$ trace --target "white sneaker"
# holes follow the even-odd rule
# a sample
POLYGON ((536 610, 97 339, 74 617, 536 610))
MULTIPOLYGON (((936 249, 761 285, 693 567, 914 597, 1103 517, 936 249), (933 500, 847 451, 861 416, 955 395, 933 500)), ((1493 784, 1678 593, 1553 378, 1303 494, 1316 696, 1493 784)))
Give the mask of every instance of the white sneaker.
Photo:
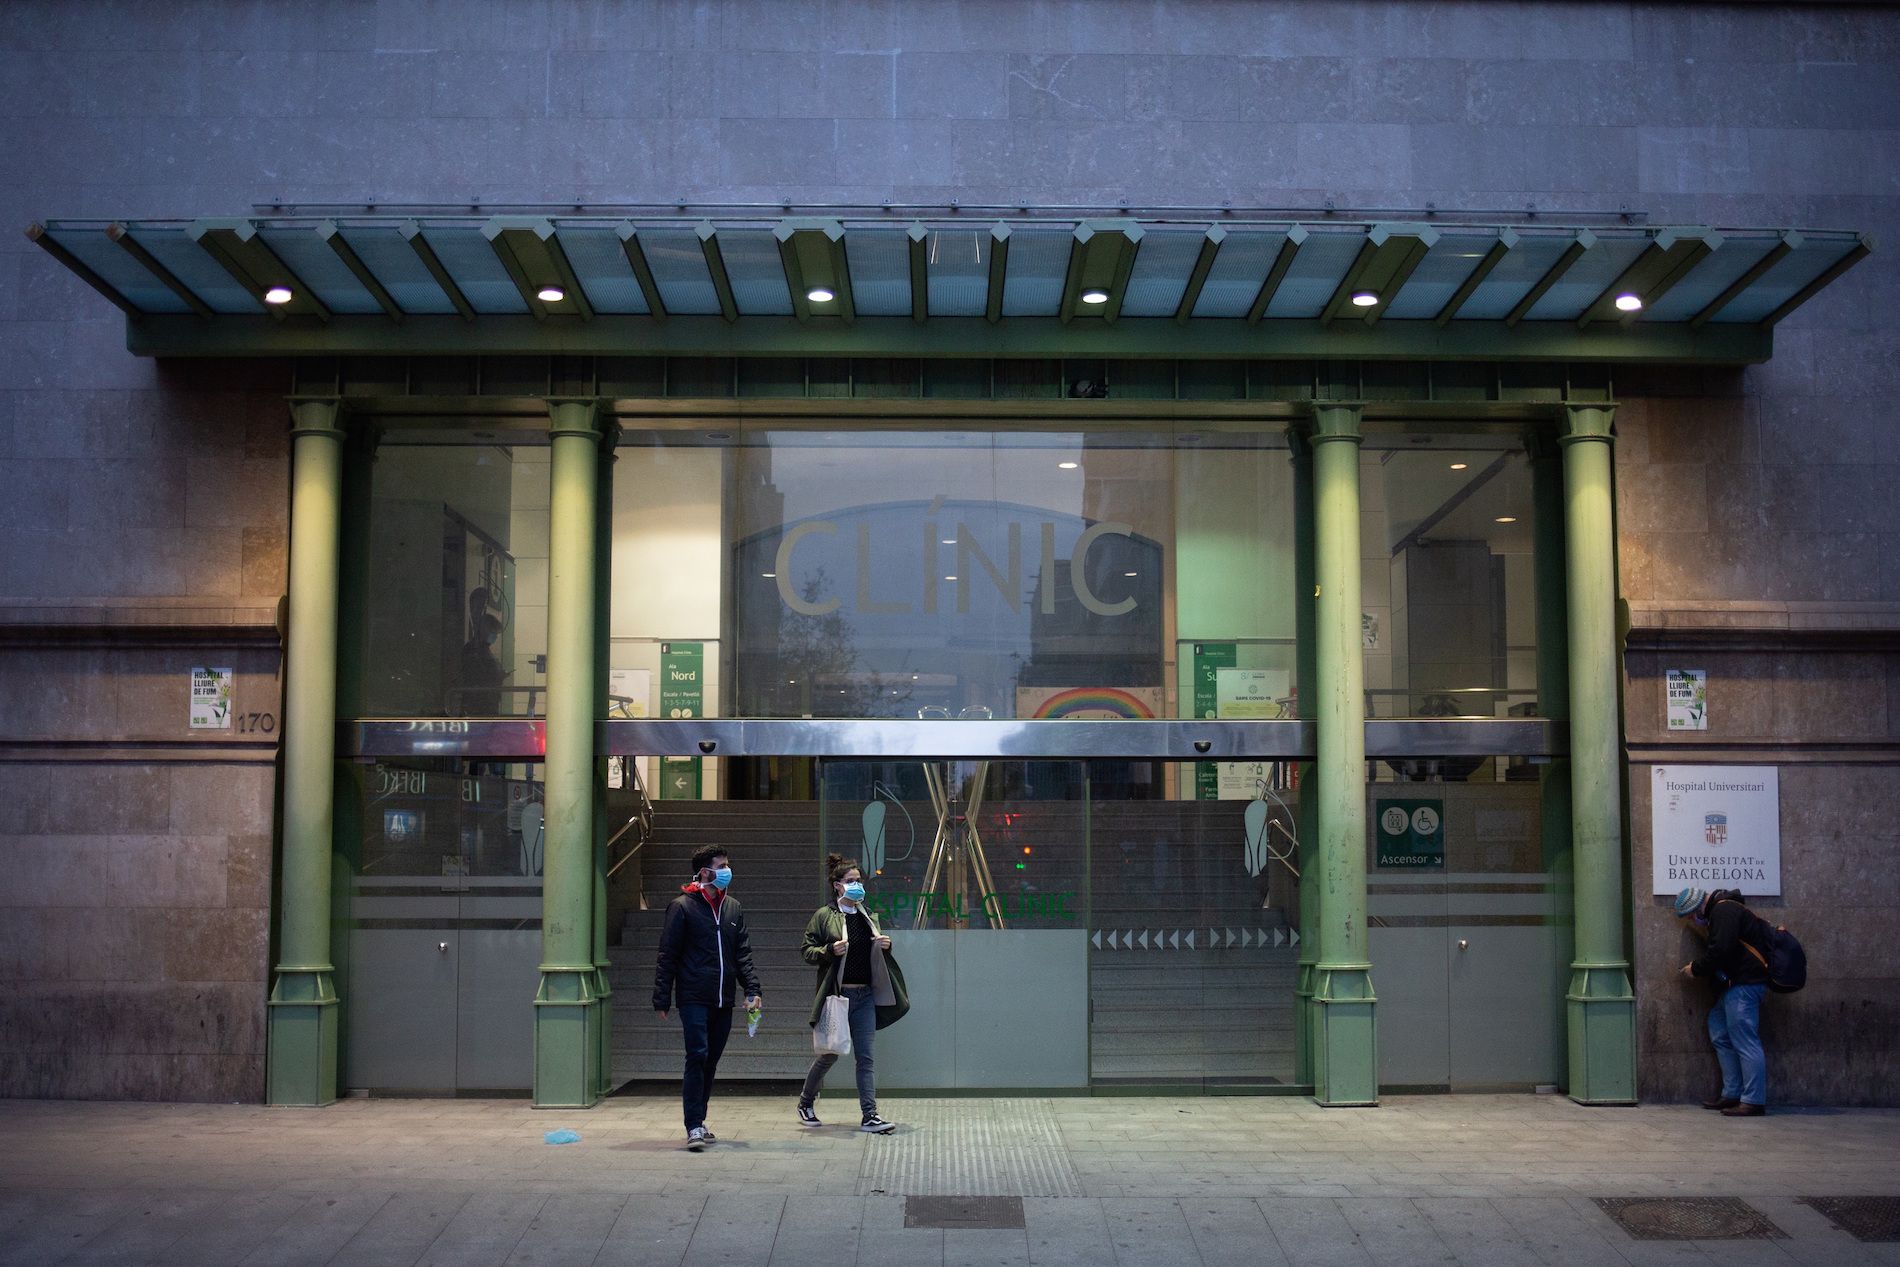
POLYGON ((703 1126, 692 1128, 687 1135, 687 1150, 698 1153, 704 1150, 707 1145, 713 1142, 713 1138, 703 1126))

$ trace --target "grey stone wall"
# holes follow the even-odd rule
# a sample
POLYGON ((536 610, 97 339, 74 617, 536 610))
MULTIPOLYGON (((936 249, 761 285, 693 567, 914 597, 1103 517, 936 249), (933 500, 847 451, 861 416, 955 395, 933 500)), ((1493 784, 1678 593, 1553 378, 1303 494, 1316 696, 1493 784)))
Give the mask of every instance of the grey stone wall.
MULTIPOLYGON (((1026 0, 520 2, 102 3, 19 0, 0 10, 0 225, 50 217, 241 214, 255 202, 880 202, 1391 207, 1638 209, 1656 223, 1808 224, 1893 234, 1900 193, 1900 13, 1872 6, 1782 5, 1026 0)), ((176 607, 210 611, 196 625, 263 625, 283 572, 282 366, 160 366, 125 355, 119 314, 18 236, 0 239, 0 597, 8 628, 57 618, 67 628, 177 624, 176 607)), ((1625 590, 1640 628, 1805 623, 1891 639, 1900 622, 1900 520, 1885 410, 1900 382, 1892 251, 1877 254, 1783 326, 1773 362, 1740 375, 1631 376, 1619 459, 1625 590)), ((99 976, 73 956, 114 908, 85 867, 0 912, 0 944, 43 948, 8 960, 0 997, 99 976), (18 912, 103 910, 92 923, 18 912)), ((82 812, 124 769, 38 760, 97 736, 78 721, 13 751, 9 781, 40 779, 53 810, 17 847, 37 858, 100 832, 82 812)), ((45 1094, 198 1095, 130 1062, 95 1080, 13 1055, 1 1087, 45 1094)), ((1885 847, 1900 809, 1890 743, 1837 777, 1863 779, 1868 817, 1852 835, 1885 847)), ((249 839, 271 803, 268 785, 246 777, 192 824, 192 838, 249 839)), ((1789 837, 1824 842, 1837 794, 1820 767, 1783 778, 1789 837)), ((1638 989, 1661 1003, 1674 959, 1636 882, 1638 989)), ((1892 941, 1858 913, 1840 918, 1860 947, 1870 997, 1900 976, 1892 941)), ((173 819, 183 764, 140 792, 139 836, 187 839, 173 819)), ((1893 1082, 1833 1083, 1815 1060, 1783 1071, 1793 1098, 1892 1096, 1893 1082)), ((1645 1028, 1646 1091, 1684 1095, 1693 1080, 1665 1070, 1692 1042, 1645 1028)), ((1863 680, 1823 639, 1774 672, 1827 683, 1863 680)), ((143 1046, 181 1051, 198 1029, 181 1011, 143 1046)), ((1896 1028, 1886 1012, 1864 1039, 1891 1061, 1896 1028)), ((57 717, 63 688, 37 682, 29 703, 57 717)), ((220 927, 262 939, 254 915, 231 913, 220 927)), ((1636 805, 1633 873, 1642 875, 1647 828, 1636 805)), ((256 1095, 248 1072, 203 1093, 256 1095)), ((1815 755, 1797 728, 1776 760, 1815 755)), ((188 909, 226 911, 200 883, 188 909)), ((52 1045, 97 1035, 78 1019, 52 1045)), ((129 655, 160 637, 121 632, 129 655)), ((1633 697, 1656 666, 1631 663, 1633 697)))

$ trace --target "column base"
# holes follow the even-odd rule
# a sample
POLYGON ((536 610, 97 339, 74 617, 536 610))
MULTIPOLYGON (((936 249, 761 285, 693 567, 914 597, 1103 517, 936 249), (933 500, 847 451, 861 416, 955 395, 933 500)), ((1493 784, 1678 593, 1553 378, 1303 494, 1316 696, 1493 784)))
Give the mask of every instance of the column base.
POLYGON ((1570 988, 1567 994, 1569 1097, 1581 1105, 1632 1105, 1636 1104, 1635 1047, 1635 1004, 1625 962, 1587 963, 1573 963, 1570 988))
POLYGON ((589 1015, 589 1024, 594 1037, 595 1065, 597 1098, 606 1098, 614 1089, 612 1062, 612 991, 608 978, 609 964, 597 961, 592 985, 596 1002, 589 1015))
POLYGON ((594 989, 595 966, 589 965, 542 965, 540 986, 535 999, 533 1102, 535 1108, 590 1108, 599 1101, 598 1040, 595 1030, 598 1001, 594 989))
POLYGON ((267 1006, 266 1103, 273 1106, 320 1107, 334 1103, 337 1097, 339 1002, 334 986, 332 966, 327 965, 279 966, 267 1006))
POLYGON ((1314 1064, 1313 1037, 1315 1030, 1313 1016, 1313 981, 1315 965, 1301 962, 1298 969, 1294 1015, 1295 1025, 1294 1068, 1293 1079, 1296 1085, 1309 1086, 1314 1084, 1313 1069, 1314 1064))
POLYGON ((1378 1105, 1375 1012, 1376 999, 1370 977, 1370 964, 1322 965, 1314 966, 1312 1001, 1312 1048, 1314 1101, 1324 1107, 1355 1107, 1378 1105))

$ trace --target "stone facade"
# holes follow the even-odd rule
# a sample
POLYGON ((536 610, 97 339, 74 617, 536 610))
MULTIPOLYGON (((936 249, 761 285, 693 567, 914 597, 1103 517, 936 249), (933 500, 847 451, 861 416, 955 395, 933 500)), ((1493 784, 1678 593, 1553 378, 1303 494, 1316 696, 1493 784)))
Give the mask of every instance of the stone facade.
MULTIPOLYGON (((1844 226, 1893 239, 1900 212, 1900 12, 1808 4, 1065 2, 405 2, 116 4, 22 0, 0 7, 0 224, 56 217, 240 215, 256 203, 958 203, 1643 211, 1651 223, 1844 226)), ((268 735, 199 750, 184 729, 183 670, 208 662, 239 667, 241 710, 276 711, 275 603, 285 576, 284 365, 162 365, 126 355, 120 315, 21 237, 0 250, 0 682, 0 780, 15 811, 0 837, 0 1094, 258 1099, 273 789, 268 735)), ((1900 479, 1884 413, 1900 382, 1899 265, 1878 252, 1780 328, 1774 360, 1744 373, 1631 374, 1619 382, 1622 577, 1634 624, 1628 676, 1634 940, 1645 1096, 1676 1099, 1705 1089, 1711 1072, 1690 997, 1670 976, 1683 948, 1648 889, 1647 762, 1670 757, 1656 692, 1664 666, 1710 669, 1713 729, 1701 739, 1782 766, 1787 914, 1814 952, 1815 985, 1768 1010, 1778 1099, 1893 1101, 1900 943, 1887 897, 1900 881, 1900 479)))

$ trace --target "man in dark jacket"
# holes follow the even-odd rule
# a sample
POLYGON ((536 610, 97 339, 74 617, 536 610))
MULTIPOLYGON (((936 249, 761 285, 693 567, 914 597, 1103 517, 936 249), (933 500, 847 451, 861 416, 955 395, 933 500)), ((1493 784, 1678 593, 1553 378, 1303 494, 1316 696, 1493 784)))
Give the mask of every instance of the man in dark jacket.
POLYGON ((1704 1107, 1734 1117, 1764 1115, 1766 1094, 1765 1058, 1759 1035, 1759 1009, 1768 979, 1767 962, 1756 925, 1763 922, 1743 904, 1739 890, 1717 890, 1709 893, 1692 886, 1679 892, 1674 911, 1690 930, 1707 942, 1703 953, 1680 970, 1685 978, 1711 980, 1719 994, 1709 1014, 1708 1029, 1722 1072, 1722 1087, 1718 1096, 1704 1102, 1704 1107))
POLYGON ((696 852, 691 861, 696 876, 667 907, 659 943, 652 1007, 664 1019, 677 1003, 685 1046, 683 1106, 689 1151, 700 1152, 716 1138, 705 1126, 706 1110, 718 1063, 730 1034, 737 986, 745 987, 747 1009, 761 1005, 760 988, 753 964, 744 915, 738 902, 726 895, 733 875, 725 850, 709 846, 696 852))

